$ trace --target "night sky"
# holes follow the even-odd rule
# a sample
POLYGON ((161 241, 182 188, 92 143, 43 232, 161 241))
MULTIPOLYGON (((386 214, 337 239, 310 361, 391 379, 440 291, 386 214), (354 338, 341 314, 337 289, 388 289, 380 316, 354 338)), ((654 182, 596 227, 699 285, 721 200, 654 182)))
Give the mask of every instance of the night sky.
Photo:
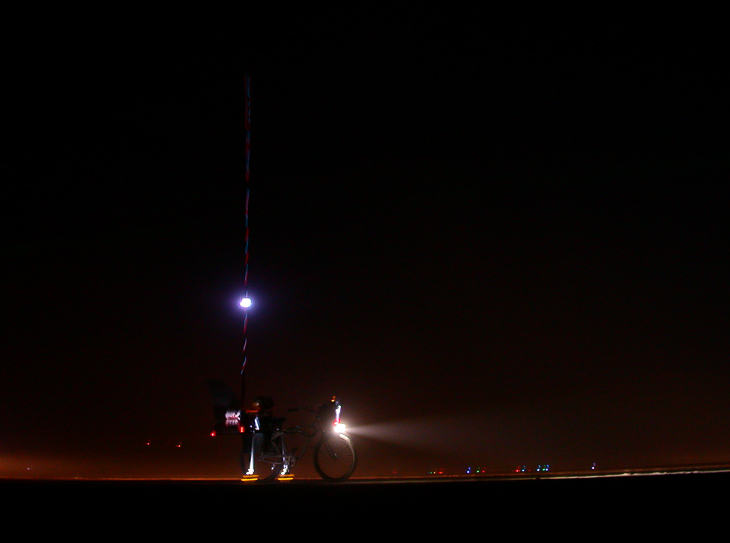
POLYGON ((251 76, 250 243, 247 396, 271 395, 279 410, 340 397, 362 455, 360 475, 478 466, 495 471, 547 463, 556 467, 622 467, 730 461, 728 197, 726 115, 728 60, 712 14, 524 13, 477 9, 318 13, 299 7, 264 15, 239 12, 158 17, 97 15, 91 24, 67 14, 18 20, 3 39, 3 106, 2 339, 0 346, 0 473, 49 475, 236 474, 236 438, 209 438, 213 420, 206 380, 219 379, 240 387, 244 245, 244 80, 251 76))

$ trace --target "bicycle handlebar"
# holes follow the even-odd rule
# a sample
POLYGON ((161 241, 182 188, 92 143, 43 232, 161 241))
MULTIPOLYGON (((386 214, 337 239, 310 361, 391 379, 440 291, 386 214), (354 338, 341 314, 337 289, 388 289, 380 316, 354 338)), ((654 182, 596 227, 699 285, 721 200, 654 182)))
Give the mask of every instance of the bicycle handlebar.
POLYGON ((295 407, 293 408, 288 408, 288 411, 291 412, 303 411, 313 413, 317 413, 319 408, 320 407, 311 408, 313 407, 295 407))
MULTIPOLYGON (((323 412, 323 408, 326 411, 330 407, 327 403, 313 407, 291 407, 287 409, 289 412, 293 412, 304 411, 311 413, 318 416, 323 412)), ((337 408, 338 412, 340 404, 333 399, 331 403, 337 408)))

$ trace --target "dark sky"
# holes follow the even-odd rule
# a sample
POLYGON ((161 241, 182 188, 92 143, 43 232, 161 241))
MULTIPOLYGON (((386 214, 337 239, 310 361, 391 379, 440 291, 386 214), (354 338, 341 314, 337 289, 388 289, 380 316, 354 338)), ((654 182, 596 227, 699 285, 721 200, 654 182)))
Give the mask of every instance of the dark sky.
POLYGON ((712 14, 510 13, 490 10, 318 13, 298 8, 265 14, 215 12, 198 17, 97 17, 94 23, 20 19, 3 43, 4 100, 2 302, 0 461, 63 475, 96 465, 106 474, 130 473, 130 465, 152 459, 140 444, 149 439, 162 444, 154 461, 186 473, 235 473, 235 452, 205 437, 213 422, 205 380, 215 377, 238 388, 243 318, 237 303, 242 292, 244 248, 244 77, 251 77, 250 295, 247 393, 272 395, 278 407, 318 403, 337 393, 363 449, 363 472, 404 471, 415 454, 429 453, 421 466, 480 464, 495 470, 522 464, 629 466, 730 461, 728 233, 725 114, 727 62, 712 14), (177 442, 193 452, 171 461, 177 442))

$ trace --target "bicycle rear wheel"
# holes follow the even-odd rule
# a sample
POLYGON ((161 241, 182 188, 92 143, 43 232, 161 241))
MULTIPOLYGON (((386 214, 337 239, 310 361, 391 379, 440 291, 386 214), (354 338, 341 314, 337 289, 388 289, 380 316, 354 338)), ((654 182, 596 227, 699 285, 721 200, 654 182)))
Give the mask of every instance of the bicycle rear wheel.
POLYGON ((263 434, 251 434, 248 438, 243 440, 243 446, 240 457, 240 466, 243 477, 257 476, 257 481, 263 483, 272 482, 280 475, 285 468, 283 461, 280 439, 276 439, 270 440, 264 449, 264 443, 263 434), (253 462, 251 462, 251 457, 253 447, 253 462))
POLYGON ((355 450, 349 437, 343 434, 325 434, 322 438, 315 446, 314 451, 314 466, 319 475, 325 480, 333 482, 340 482, 349 478, 355 470, 357 457, 355 450))

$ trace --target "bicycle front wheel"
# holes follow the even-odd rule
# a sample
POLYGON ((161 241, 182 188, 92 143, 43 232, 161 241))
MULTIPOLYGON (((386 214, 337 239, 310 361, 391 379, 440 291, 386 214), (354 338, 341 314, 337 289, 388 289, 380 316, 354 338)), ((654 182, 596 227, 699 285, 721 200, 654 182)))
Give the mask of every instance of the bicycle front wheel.
POLYGON ((314 466, 318 474, 325 480, 333 482, 340 482, 349 478, 355 470, 357 457, 355 450, 349 437, 343 434, 326 434, 315 446, 314 451, 314 466))

